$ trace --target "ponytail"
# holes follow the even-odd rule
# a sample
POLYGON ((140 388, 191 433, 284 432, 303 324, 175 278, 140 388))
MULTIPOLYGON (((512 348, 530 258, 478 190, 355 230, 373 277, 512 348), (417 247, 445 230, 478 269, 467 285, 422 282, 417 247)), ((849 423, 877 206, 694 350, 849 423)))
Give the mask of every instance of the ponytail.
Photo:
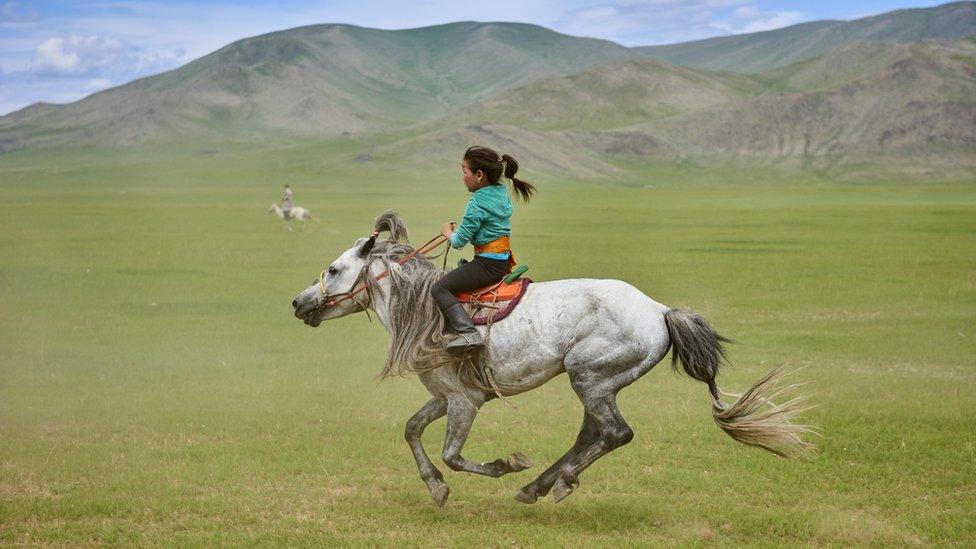
POLYGON ((491 184, 500 184, 499 180, 503 176, 511 180, 516 197, 527 202, 536 190, 534 186, 528 182, 515 177, 519 167, 517 160, 509 154, 501 155, 488 147, 474 146, 466 150, 463 159, 468 162, 468 167, 473 171, 481 170, 487 177, 491 184))
POLYGON ((519 198, 527 203, 536 189, 533 185, 525 181, 515 177, 519 166, 515 158, 507 154, 501 156, 505 164, 505 169, 504 173, 505 177, 511 180, 514 190, 519 198))

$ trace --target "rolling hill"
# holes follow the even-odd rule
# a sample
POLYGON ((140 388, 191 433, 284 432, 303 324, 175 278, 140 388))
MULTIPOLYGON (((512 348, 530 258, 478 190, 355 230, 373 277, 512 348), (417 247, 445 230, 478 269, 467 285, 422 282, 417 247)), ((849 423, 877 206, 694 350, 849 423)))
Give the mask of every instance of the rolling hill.
POLYGON ((271 134, 330 136, 402 126, 441 115, 449 110, 547 76, 573 74, 600 64, 639 57, 632 50, 608 41, 563 35, 537 26, 520 24, 464 22, 418 29, 388 31, 341 25, 319 25, 288 30, 242 40, 177 69, 97 93, 78 102, 62 106, 38 104, 0 118, 0 146, 13 147, 78 142, 112 146, 155 141, 190 135, 210 139, 232 139, 271 134))
POLYGON ((151 146, 177 143, 209 149, 231 141, 252 144, 318 139, 326 150, 340 151, 365 170, 406 163, 422 167, 430 157, 454 157, 462 144, 481 143, 498 146, 544 171, 585 178, 605 177, 647 162, 746 160, 795 166, 870 165, 907 166, 920 173, 976 170, 976 42, 972 39, 944 40, 973 27, 974 1, 921 10, 905 10, 852 22, 817 22, 764 33, 704 41, 687 46, 727 49, 728 59, 754 59, 748 68, 776 66, 749 74, 691 68, 645 57, 645 48, 629 49, 607 41, 567 36, 534 25, 466 22, 392 32, 344 25, 308 26, 241 40, 175 70, 104 91, 68 105, 37 104, 0 118, 0 151, 51 146, 151 146))
POLYGON ((755 78, 771 89, 752 98, 711 107, 644 125, 652 134, 665 136, 683 151, 769 158, 792 157, 806 160, 849 161, 892 156, 933 159, 944 154, 954 159, 949 163, 972 164, 971 154, 976 150, 976 41, 964 40, 949 44, 924 42, 907 45, 845 45, 818 58, 760 75, 755 78))
POLYGON ((714 38, 670 45, 637 47, 633 49, 648 57, 679 65, 706 70, 753 73, 780 67, 817 56, 849 43, 861 41, 906 43, 934 39, 950 41, 976 35, 976 1, 951 3, 931 8, 904 9, 850 21, 816 21, 764 32, 714 38))
MULTIPOLYGON (((840 163, 887 162, 901 158, 920 172, 938 167, 973 167, 976 161, 976 40, 963 40, 952 43, 924 42, 909 44, 854 43, 845 45, 816 58, 771 71, 747 76, 704 72, 653 61, 631 61, 595 68, 574 76, 550 78, 489 99, 425 127, 430 135, 413 138, 412 149, 435 151, 453 123, 453 138, 465 143, 476 137, 535 158, 535 163, 549 163, 554 171, 590 177, 595 173, 614 174, 615 159, 655 158, 671 161, 690 158, 716 163, 728 159, 820 166, 840 163)), ((385 148, 405 155, 396 143, 385 148)))

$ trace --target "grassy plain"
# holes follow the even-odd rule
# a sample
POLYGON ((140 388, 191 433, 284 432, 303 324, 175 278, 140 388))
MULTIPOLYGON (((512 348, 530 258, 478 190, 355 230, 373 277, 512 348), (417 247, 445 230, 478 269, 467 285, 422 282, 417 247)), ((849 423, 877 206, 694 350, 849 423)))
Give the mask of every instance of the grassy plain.
MULTIPOLYGON (((824 430, 820 456, 809 462, 790 462, 735 444, 711 423, 706 387, 659 367, 622 393, 621 406, 637 438, 586 471, 578 492, 557 506, 548 499, 527 507, 512 500, 515 491, 570 446, 583 412, 564 377, 516 399, 518 411, 494 401, 480 415, 464 455, 482 461, 520 450, 535 459, 536 468, 498 480, 444 471, 453 493, 445 509, 432 505, 401 435, 406 420, 428 397, 415 378, 374 381, 385 355, 386 333, 360 315, 309 329, 290 316, 290 300, 326 263, 369 230, 376 213, 393 206, 405 216, 416 242, 435 235, 442 220, 458 216, 466 198, 453 160, 410 172, 351 164, 312 146, 264 151, 222 150, 214 154, 70 151, 0 155, 0 543, 67 544, 507 545, 787 544, 976 545, 976 183, 835 184, 823 179, 783 179, 764 171, 751 182, 747 172, 668 169, 618 184, 537 179, 538 199, 518 209, 514 229, 518 254, 534 278, 604 277, 628 280, 662 303, 696 310, 737 343, 719 383, 728 390, 742 389, 775 364, 789 364, 818 406, 807 418, 824 430), (265 210, 287 182, 296 187, 296 202, 319 216, 305 231, 286 232, 265 210)), ((427 451, 437 457, 444 429, 440 420, 426 432, 427 451)))

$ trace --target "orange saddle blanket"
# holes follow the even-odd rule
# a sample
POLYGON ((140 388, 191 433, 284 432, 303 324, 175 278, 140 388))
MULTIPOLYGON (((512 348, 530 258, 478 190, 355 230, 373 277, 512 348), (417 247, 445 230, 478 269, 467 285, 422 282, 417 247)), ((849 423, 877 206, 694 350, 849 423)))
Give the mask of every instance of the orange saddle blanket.
POLYGON ((483 325, 499 321, 509 315, 521 299, 532 280, 528 278, 520 278, 510 283, 500 282, 492 285, 456 295, 471 316, 475 325, 483 325))

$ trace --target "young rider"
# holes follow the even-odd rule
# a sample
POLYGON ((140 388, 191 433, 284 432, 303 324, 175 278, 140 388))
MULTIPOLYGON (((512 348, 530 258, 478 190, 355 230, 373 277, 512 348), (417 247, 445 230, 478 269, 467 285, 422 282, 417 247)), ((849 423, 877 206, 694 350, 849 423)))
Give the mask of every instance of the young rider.
POLYGON ((474 259, 449 272, 432 285, 431 293, 444 317, 448 328, 459 334, 445 346, 450 353, 463 356, 466 348, 478 351, 483 347, 482 338, 469 316, 454 294, 490 285, 500 281, 509 271, 514 262, 510 245, 512 203, 500 179, 503 175, 510 180, 517 196, 527 202, 536 189, 532 184, 514 177, 519 167, 516 159, 509 155, 501 155, 488 147, 474 146, 465 151, 461 165, 463 182, 468 191, 472 193, 460 223, 447 222, 442 225, 442 234, 449 239, 452 247, 461 248, 470 241, 475 247, 474 259))
POLYGON ((282 198, 282 210, 284 214, 284 217, 286 220, 290 218, 290 212, 292 208, 292 199, 293 193, 290 184, 285 184, 284 188, 284 192, 282 198))

